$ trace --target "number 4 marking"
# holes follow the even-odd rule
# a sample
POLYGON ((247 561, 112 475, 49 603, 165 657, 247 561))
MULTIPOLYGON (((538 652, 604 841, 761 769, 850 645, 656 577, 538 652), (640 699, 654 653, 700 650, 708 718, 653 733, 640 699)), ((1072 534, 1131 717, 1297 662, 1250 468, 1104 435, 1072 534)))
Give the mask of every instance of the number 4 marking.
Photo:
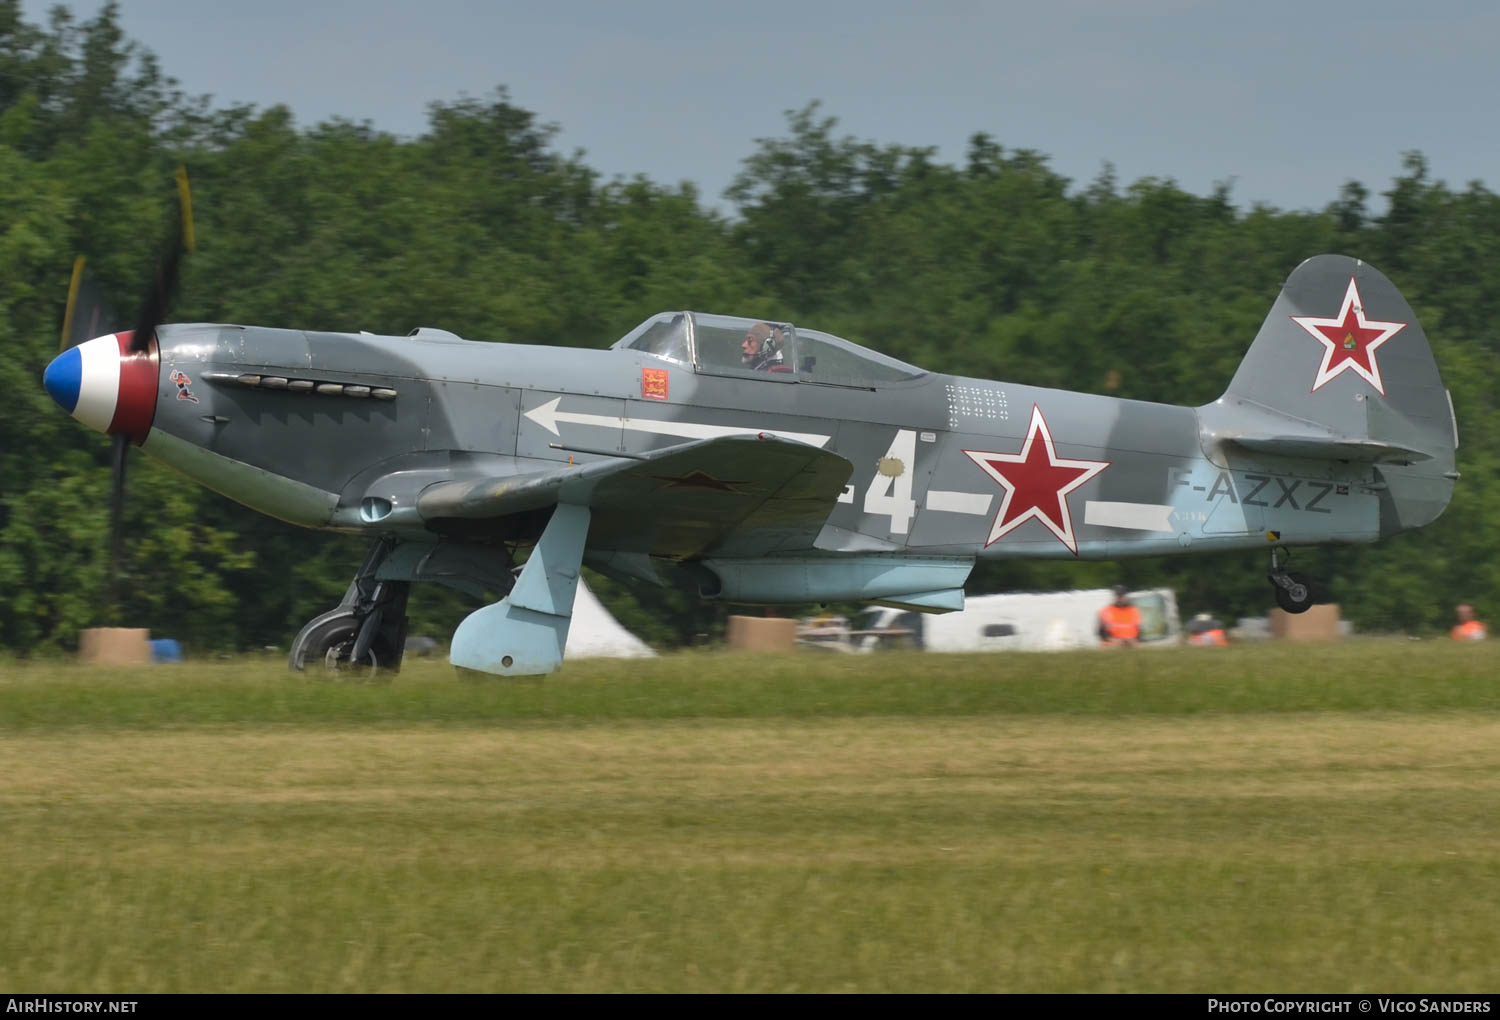
POLYGON ((914 471, 916 431, 898 430, 886 454, 880 461, 863 503, 864 513, 879 515, 887 515, 891 518, 890 533, 906 535, 917 507, 911 493, 914 471))

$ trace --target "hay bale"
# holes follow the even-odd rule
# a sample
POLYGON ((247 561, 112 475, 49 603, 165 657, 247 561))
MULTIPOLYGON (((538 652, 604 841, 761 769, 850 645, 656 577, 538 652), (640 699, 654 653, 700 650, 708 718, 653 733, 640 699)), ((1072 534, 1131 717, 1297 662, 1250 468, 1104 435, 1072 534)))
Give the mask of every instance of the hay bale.
POLYGON ((143 665, 151 663, 151 653, 148 630, 135 628, 90 628, 80 631, 79 650, 79 662, 90 665, 116 666, 123 665, 143 665))

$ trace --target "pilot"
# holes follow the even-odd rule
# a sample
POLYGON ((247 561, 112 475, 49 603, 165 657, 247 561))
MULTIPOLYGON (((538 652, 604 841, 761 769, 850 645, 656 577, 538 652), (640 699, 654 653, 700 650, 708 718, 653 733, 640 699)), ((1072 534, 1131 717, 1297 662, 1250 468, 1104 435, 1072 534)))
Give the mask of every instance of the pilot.
POLYGON ((1456 615, 1458 622, 1450 631, 1450 637, 1455 640, 1464 641, 1484 640, 1487 636, 1487 629, 1483 623, 1475 619, 1473 608, 1470 604, 1459 604, 1456 608, 1456 615))
POLYGON ((1140 610, 1130 603, 1126 585, 1116 585, 1113 590, 1115 599, 1112 604, 1099 611, 1099 636, 1104 647, 1134 646, 1138 644, 1141 625, 1140 610))
POLYGON ((742 342, 742 360, 745 366, 753 370, 766 371, 790 371, 789 366, 785 365, 782 348, 783 332, 779 327, 774 327, 765 322, 756 322, 747 332, 742 342))

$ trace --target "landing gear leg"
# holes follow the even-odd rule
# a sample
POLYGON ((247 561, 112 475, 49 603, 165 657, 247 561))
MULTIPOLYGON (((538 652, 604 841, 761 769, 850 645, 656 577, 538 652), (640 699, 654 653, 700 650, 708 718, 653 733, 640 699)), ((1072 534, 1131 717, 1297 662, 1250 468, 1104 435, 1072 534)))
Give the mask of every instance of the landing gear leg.
POLYGON ((407 622, 406 609, 410 585, 407 581, 380 580, 376 576, 381 564, 397 545, 392 539, 381 539, 375 543, 358 575, 352 580, 339 606, 315 618, 302 628, 292 643, 288 664, 293 671, 317 670, 333 673, 348 673, 366 677, 399 672, 403 655, 407 622))
POLYGON ((468 615, 455 631, 450 648, 450 663, 462 670, 505 676, 538 676, 557 670, 563 659, 590 517, 588 506, 559 503, 508 595, 498 603, 484 607, 468 615))
MULTIPOLYGON (((1273 548, 1271 552, 1271 567, 1268 577, 1272 585, 1277 605, 1287 613, 1298 614, 1307 611, 1313 603, 1313 593, 1311 583, 1305 575, 1287 571, 1281 566, 1277 549, 1273 548)), ((1287 559, 1290 560, 1290 553, 1283 549, 1287 559)))

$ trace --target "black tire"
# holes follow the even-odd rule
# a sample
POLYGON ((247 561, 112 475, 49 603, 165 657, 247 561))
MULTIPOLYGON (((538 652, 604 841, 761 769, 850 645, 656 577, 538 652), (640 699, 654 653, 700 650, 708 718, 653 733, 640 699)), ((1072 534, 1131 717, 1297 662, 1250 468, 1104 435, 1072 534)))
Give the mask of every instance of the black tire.
POLYGON ((1273 581, 1273 589, 1277 605, 1286 612, 1292 614, 1299 614, 1308 610, 1314 602, 1314 593, 1312 584, 1305 575, 1294 573, 1287 573, 1284 577, 1286 585, 1273 581))
POLYGON ((395 662, 395 658, 378 634, 361 662, 356 664, 349 659, 358 634, 361 620, 350 614, 340 614, 319 622, 302 640, 298 655, 290 664, 292 669, 322 675, 328 679, 343 678, 365 680, 383 678, 383 667, 395 662))

